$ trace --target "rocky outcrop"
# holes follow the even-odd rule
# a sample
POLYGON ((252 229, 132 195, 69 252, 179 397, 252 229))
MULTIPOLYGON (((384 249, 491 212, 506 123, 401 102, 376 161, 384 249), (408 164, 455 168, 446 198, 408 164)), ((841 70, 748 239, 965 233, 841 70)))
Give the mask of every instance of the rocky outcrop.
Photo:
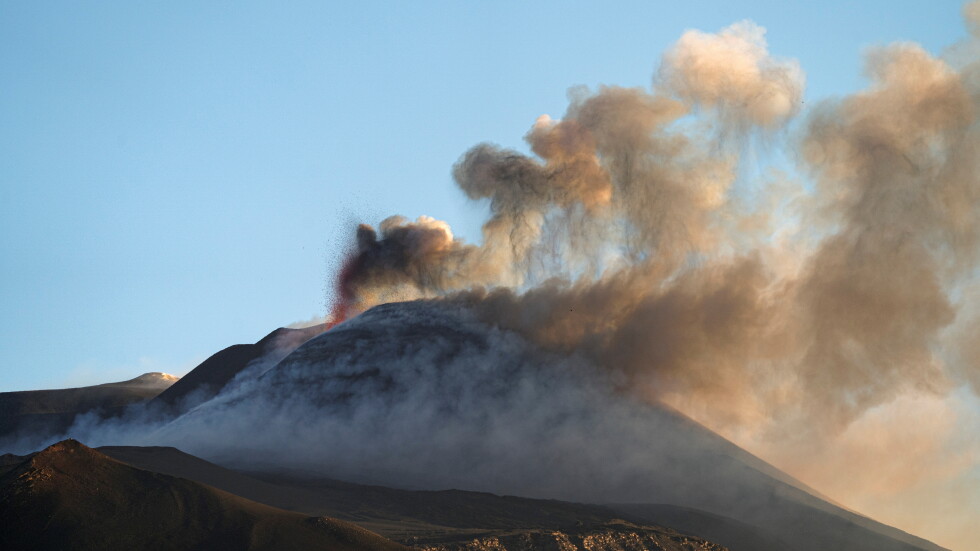
POLYGON ((531 531, 519 532, 504 536, 491 536, 475 538, 469 541, 414 546, 421 551, 728 551, 726 548, 697 537, 684 535, 665 528, 638 526, 624 522, 614 522, 580 532, 544 531, 531 531))

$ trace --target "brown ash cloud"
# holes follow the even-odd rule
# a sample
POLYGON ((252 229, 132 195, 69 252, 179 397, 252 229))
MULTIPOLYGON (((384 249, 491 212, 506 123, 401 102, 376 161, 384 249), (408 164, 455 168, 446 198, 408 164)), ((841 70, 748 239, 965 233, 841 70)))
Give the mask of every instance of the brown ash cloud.
MULTIPOLYGON (((440 248, 409 248, 382 238, 373 243, 394 257, 394 282, 377 275, 349 278, 354 315, 396 288, 397 298, 438 298, 466 303, 487 323, 518 333, 550 353, 582 355, 611 375, 621 392, 670 405, 762 454, 782 458, 785 467, 815 473, 806 460, 838 447, 852 450, 861 426, 885 427, 883 411, 900 404, 948 403, 943 412, 923 417, 943 420, 939 431, 916 431, 921 464, 977 453, 953 435, 949 419, 971 411, 942 400, 975 400, 980 377, 975 308, 980 197, 980 56, 975 37, 953 48, 948 61, 908 42, 876 47, 865 52, 867 87, 851 95, 818 102, 803 112, 804 73, 796 62, 769 54, 762 27, 743 21, 714 34, 690 30, 663 56, 650 88, 572 88, 566 113, 559 120, 542 115, 525 135, 528 154, 487 143, 470 148, 452 170, 455 181, 467 197, 490 206, 480 245, 469 245, 443 231, 440 248), (797 179, 764 178, 751 166, 774 143, 797 162, 797 179)), ((969 30, 977 31, 978 2, 963 7, 969 30)), ((397 228, 411 234, 419 224, 399 221, 397 228)), ((394 235, 389 220, 381 233, 394 235)))

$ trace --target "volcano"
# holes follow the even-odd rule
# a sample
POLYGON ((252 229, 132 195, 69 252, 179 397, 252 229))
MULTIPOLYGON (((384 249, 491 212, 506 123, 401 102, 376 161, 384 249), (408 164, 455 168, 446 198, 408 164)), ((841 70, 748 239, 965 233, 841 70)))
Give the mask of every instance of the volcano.
MULTIPOLYGON (((940 550, 938 546, 838 506, 810 488, 666 405, 636 397, 611 371, 600 369, 586 357, 545 351, 517 333, 487 322, 466 299, 443 299, 384 304, 327 330, 275 331, 233 362, 220 352, 183 378, 182 397, 171 402, 165 416, 153 402, 131 408, 122 416, 100 423, 75 423, 70 434, 96 444, 123 466, 75 442, 62 443, 31 457, 4 456, 5 514, 23 519, 16 532, 25 542, 43 533, 55 546, 63 541, 34 525, 60 511, 123 510, 144 498, 164 517, 182 517, 195 528, 183 536, 205 538, 214 531, 238 538, 273 525, 272 533, 296 530, 300 539, 319 532, 317 521, 303 519, 325 515, 351 521, 402 544, 453 549, 458 545, 499 546, 505 549, 554 547, 556 534, 584 548, 605 537, 609 546, 639 537, 642 548, 696 541, 740 551, 813 550, 940 550), (152 501, 174 483, 197 508, 171 507, 152 501), (160 476, 129 471, 129 465, 160 476)), ((64 533, 95 543, 101 533, 122 530, 119 526, 87 520, 74 513, 64 513, 64 533)))
POLYGON ((810 488, 665 405, 638 400, 621 391, 613 377, 592 367, 586 359, 543 352, 515 334, 484 322, 462 301, 438 300, 387 304, 373 309, 307 341, 271 367, 235 385, 156 430, 147 438, 176 446, 228 467, 316 479, 324 474, 351 482, 412 490, 458 489, 543 499, 602 504, 639 521, 683 526, 688 533, 712 534, 714 541, 738 550, 738 533, 752 533, 775 549, 938 550, 938 546, 835 505, 810 488))

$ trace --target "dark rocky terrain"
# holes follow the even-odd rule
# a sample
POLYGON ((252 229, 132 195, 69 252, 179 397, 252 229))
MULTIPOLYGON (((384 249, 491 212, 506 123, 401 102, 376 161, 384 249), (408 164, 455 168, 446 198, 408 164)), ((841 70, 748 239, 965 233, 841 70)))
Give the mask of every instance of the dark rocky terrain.
POLYGON ((615 551, 632 550, 657 551, 661 550, 706 551, 725 551, 724 547, 699 538, 687 536, 671 530, 639 526, 623 521, 615 521, 603 525, 594 527, 587 532, 537 531, 525 531, 499 536, 482 537, 462 542, 418 546, 423 551, 520 551, 531 550, 564 551, 615 551))
POLYGON ((575 532, 588 531, 620 518, 622 514, 607 507, 550 500, 540 500, 456 490, 430 491, 407 490, 350 483, 332 479, 291 474, 245 473, 227 469, 172 448, 162 447, 111 447, 98 448, 100 452, 137 467, 197 481, 263 503, 312 515, 325 515, 352 521, 403 543, 433 544, 477 538, 495 537, 536 530, 575 532))
MULTIPOLYGON (((300 473, 241 472, 219 466, 171 447, 145 447, 111 446, 98 449, 105 454, 138 467, 198 481, 259 502, 311 515, 324 515, 351 521, 403 544, 443 549, 573 549, 569 545, 581 546, 585 535, 608 534, 611 539, 603 540, 630 548, 626 543, 652 534, 697 535, 689 541, 714 542, 736 551, 778 551, 800 549, 798 545, 778 539, 779 527, 753 525, 727 516, 670 504, 642 504, 600 505, 496 495, 490 493, 454 490, 432 491, 406 490, 373 485, 357 484, 300 473), (543 547, 523 547, 532 543, 543 547)), ((873 533, 868 528, 831 519, 822 519, 827 533, 807 528, 800 535, 818 544, 849 537, 854 541, 841 549, 923 549, 873 533), (843 532, 835 532, 841 525, 845 527, 843 532)), ((594 539, 588 545, 598 545, 594 539)))
MULTIPOLYGON (((267 500, 289 500, 290 488, 256 480, 168 448, 110 448, 95 450, 68 439, 29 456, 4 455, 0 460, 0 518, 10 519, 0 533, 1 549, 50 550, 186 549, 397 551, 403 546, 345 520, 323 516, 311 516, 264 505, 205 484, 136 467, 102 454, 104 450, 117 456, 141 459, 143 464, 163 465, 232 486, 248 494, 264 494, 267 500)), ((435 527, 438 537, 407 536, 404 542, 426 550, 486 549, 505 550, 547 549, 609 551, 627 548, 637 551, 726 551, 722 546, 660 527, 634 525, 621 520, 599 520, 612 512, 598 507, 527 500, 461 492, 407 492, 334 483, 344 491, 311 493, 299 500, 315 495, 321 509, 333 511, 336 506, 354 506, 358 512, 344 515, 373 525, 393 527, 400 523, 424 532, 425 519, 442 521, 451 526, 435 527)))
POLYGON ((142 470, 114 460, 73 440, 65 440, 12 465, 10 456, 0 478, 0 518, 5 519, 0 535, 0 548, 10 550, 71 550, 196 549, 379 551, 398 551, 401 546, 347 522, 323 517, 312 517, 267 506, 188 480, 142 470))

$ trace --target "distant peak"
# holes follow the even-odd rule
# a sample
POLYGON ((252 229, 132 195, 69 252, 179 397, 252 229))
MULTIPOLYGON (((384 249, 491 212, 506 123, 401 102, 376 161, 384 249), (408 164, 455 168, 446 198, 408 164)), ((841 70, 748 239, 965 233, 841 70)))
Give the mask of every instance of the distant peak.
POLYGON ((134 379, 134 381, 146 380, 149 381, 165 381, 173 383, 180 379, 179 377, 169 374, 161 372, 149 372, 145 373, 134 379))
POLYGON ((126 381, 111 383, 101 386, 132 386, 165 389, 173 384, 181 378, 170 374, 159 372, 148 372, 137 377, 126 381))

